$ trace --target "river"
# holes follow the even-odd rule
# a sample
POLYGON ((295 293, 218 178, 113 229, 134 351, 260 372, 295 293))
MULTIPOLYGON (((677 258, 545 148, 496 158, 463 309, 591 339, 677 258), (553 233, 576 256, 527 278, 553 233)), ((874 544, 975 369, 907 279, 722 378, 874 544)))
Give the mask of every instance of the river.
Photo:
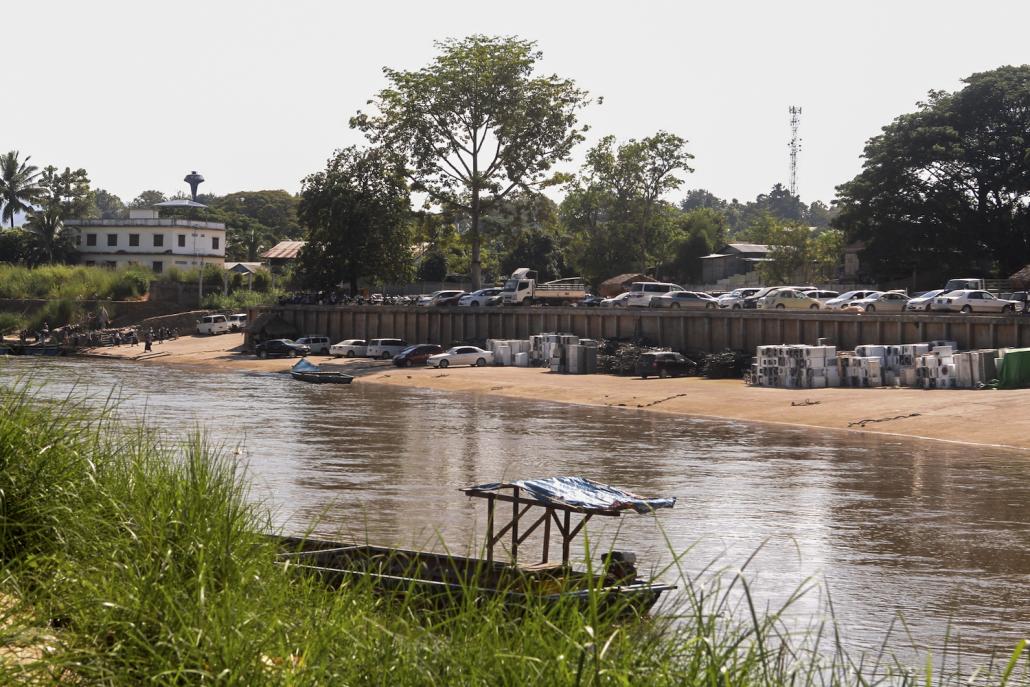
MULTIPOLYGON (((798 615, 827 613, 826 592, 850 647, 878 648, 891 621, 903 618, 912 639, 896 626, 891 644, 902 654, 939 648, 949 630, 970 652, 1011 651, 1030 623, 1030 454, 962 445, 674 417, 634 410, 582 407, 354 383, 348 386, 302 384, 282 374, 210 373, 113 361, 21 358, 0 366, 0 380, 31 379, 46 398, 72 396, 103 404, 113 389, 123 417, 140 417, 175 436, 197 424, 249 467, 254 497, 273 507, 278 525, 297 533, 313 524, 321 535, 435 549, 465 549, 479 541, 486 523, 482 503, 459 494, 459 487, 484 482, 555 475, 582 475, 650 496, 676 496, 676 507, 659 515, 622 518, 618 548, 637 551, 642 569, 667 562, 670 551, 691 549, 683 561, 688 572, 742 565, 755 553, 746 573, 760 602, 774 605, 809 578, 821 584, 792 609, 798 615)), ((615 531, 594 520, 588 529, 597 545, 606 546, 615 531)))

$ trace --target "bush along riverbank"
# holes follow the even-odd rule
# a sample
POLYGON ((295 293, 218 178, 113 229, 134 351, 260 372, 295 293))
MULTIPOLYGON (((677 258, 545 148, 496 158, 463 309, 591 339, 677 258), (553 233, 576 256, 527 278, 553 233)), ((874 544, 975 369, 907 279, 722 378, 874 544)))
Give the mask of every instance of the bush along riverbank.
MULTIPOLYGON (((819 625, 801 636, 787 630, 782 619, 789 606, 761 613, 752 606, 744 578, 706 574, 704 580, 679 573, 680 603, 649 618, 627 620, 604 614, 593 596, 584 607, 529 605, 516 614, 499 603, 467 597, 465 603, 443 609, 410 595, 375 595, 367 580, 357 580, 336 592, 274 564, 275 543, 259 533, 269 531, 268 510, 248 499, 246 480, 231 452, 209 448, 198 433, 171 443, 141 427, 119 428, 106 413, 84 406, 36 402, 29 388, 0 388, 0 683, 42 684, 395 685, 867 685, 885 678, 891 684, 950 684, 931 662, 913 674, 886 660, 859 660, 834 643, 833 625, 819 625)), ((1019 646, 1014 654, 984 665, 971 684, 1027 684, 1028 666, 1019 646)))

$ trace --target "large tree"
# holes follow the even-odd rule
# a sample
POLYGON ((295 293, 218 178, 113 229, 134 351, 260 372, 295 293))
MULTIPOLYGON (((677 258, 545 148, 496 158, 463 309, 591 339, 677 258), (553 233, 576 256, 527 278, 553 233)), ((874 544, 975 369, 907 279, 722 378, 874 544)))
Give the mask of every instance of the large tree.
POLYGON ((37 203, 29 212, 29 218, 25 228, 35 234, 40 255, 47 262, 53 262, 55 257, 62 258, 71 251, 70 237, 64 233, 64 220, 73 217, 83 217, 96 207, 93 192, 90 188, 88 174, 83 168, 73 170, 67 167, 62 171, 53 166, 46 166, 40 176, 37 203))
POLYGON ((461 40, 452 39, 436 44, 441 53, 427 66, 414 72, 383 68, 390 85, 369 102, 376 110, 352 117, 351 126, 363 130, 372 142, 390 149, 403 159, 414 190, 426 193, 435 204, 467 213, 469 224, 467 236, 471 246, 471 278, 476 289, 481 285, 480 224, 484 211, 516 189, 535 190, 554 180, 549 174, 555 163, 568 159, 573 146, 582 139, 583 128, 577 128, 577 112, 589 102, 586 92, 577 88, 573 81, 534 73, 541 56, 534 43, 516 38, 474 35, 461 40))
POLYGON ((965 78, 965 87, 955 93, 933 91, 917 111, 898 117, 865 145, 863 169, 854 179, 838 187, 838 202, 842 211, 833 224, 846 232, 848 239, 865 241, 864 263, 874 266, 879 278, 893 277, 944 270, 964 273, 974 269, 996 269, 1005 276, 1025 264, 1030 256, 1030 65, 1017 67, 1007 66, 965 78))
POLYGON ((344 282, 349 283, 352 294, 357 291, 359 278, 390 280, 410 277, 413 263, 409 190, 397 162, 383 149, 366 150, 350 147, 338 151, 328 160, 326 169, 304 178, 298 215, 300 220, 308 229, 308 240, 299 257, 299 267, 302 279, 310 287, 329 290, 344 282))
POLYGON ((32 156, 26 156, 24 160, 20 160, 20 153, 15 150, 0 156, 0 205, 3 209, 0 213, 0 223, 9 221, 12 229, 14 225, 14 218, 17 213, 27 211, 32 205, 40 191, 38 183, 39 173, 38 167, 28 163, 32 156))
POLYGON ((637 271, 646 272, 675 258, 677 209, 661 197, 683 184, 678 172, 692 172, 688 164, 692 156, 685 150, 686 141, 676 135, 660 131, 654 135, 617 144, 613 136, 604 137, 588 153, 579 178, 568 185, 566 197, 561 206, 562 219, 574 236, 573 245, 574 262, 581 273, 595 282, 621 272, 637 271))
POLYGON ((95 206, 93 214, 101 219, 124 219, 128 217, 128 211, 124 203, 118 196, 103 189, 96 189, 94 193, 94 202, 95 206))

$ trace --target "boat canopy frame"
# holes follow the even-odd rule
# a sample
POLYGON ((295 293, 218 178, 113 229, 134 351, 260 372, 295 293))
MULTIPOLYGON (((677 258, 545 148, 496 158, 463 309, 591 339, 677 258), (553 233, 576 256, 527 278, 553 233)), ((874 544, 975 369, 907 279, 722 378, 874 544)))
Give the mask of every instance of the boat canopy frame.
POLYGON ((569 565, 572 542, 593 516, 620 517, 625 510, 632 509, 638 512, 653 512, 655 508, 672 507, 676 499, 644 499, 633 494, 581 478, 558 477, 547 479, 478 485, 460 489, 468 497, 487 499, 486 559, 493 564, 495 547, 510 532, 510 563, 517 566, 520 545, 543 524, 544 529, 540 565, 550 564, 551 531, 553 524, 559 535, 562 549, 561 565, 569 565), (574 498, 570 504, 559 493, 563 487, 602 491, 598 498, 577 502, 574 498), (497 531, 496 511, 498 502, 511 504, 511 519, 497 531), (526 528, 519 528, 524 517, 534 508, 544 510, 526 528), (572 518, 574 513, 582 516, 575 524, 572 518), (497 492, 511 489, 510 494, 497 492))

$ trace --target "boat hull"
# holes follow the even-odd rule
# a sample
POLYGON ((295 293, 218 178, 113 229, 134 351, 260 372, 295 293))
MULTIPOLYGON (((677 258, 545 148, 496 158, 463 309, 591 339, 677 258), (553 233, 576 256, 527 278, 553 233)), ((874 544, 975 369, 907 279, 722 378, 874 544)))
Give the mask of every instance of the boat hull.
POLYGON ((481 599, 500 597, 506 604, 524 606, 533 602, 548 604, 571 602, 587 606, 593 596, 600 608, 622 614, 644 614, 656 604, 662 593, 676 587, 639 580, 606 581, 603 575, 593 575, 559 567, 522 569, 505 563, 441 554, 301 538, 279 537, 279 562, 300 573, 313 574, 333 589, 350 582, 368 582, 379 592, 414 594, 442 603, 457 602, 472 594, 481 599))
POLYGON ((310 383, 321 384, 331 383, 332 384, 349 384, 353 381, 353 377, 344 373, 336 372, 311 372, 291 371, 291 374, 294 379, 310 383))

